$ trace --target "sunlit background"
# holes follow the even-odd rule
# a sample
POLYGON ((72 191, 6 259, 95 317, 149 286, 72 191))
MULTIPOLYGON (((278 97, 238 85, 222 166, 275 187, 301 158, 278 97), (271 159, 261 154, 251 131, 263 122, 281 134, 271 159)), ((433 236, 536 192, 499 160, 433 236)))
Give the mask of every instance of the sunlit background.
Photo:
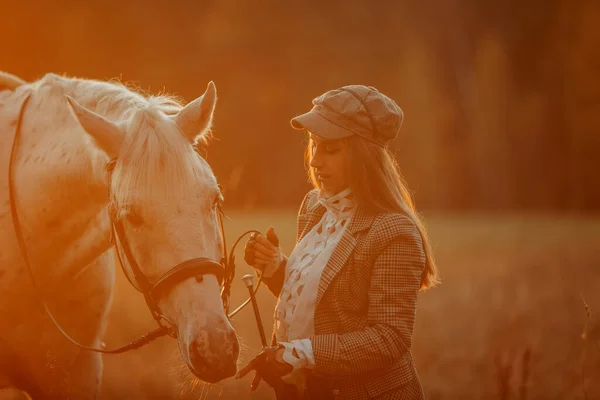
MULTIPOLYGON (((0 69, 32 81, 49 72, 96 79, 118 79, 150 92, 169 92, 189 101, 203 93, 209 80, 215 81, 219 97, 214 122, 214 137, 204 152, 225 192, 229 244, 244 229, 266 230, 272 224, 279 233, 285 252, 292 250, 295 237, 295 213, 309 186, 303 163, 304 136, 290 127, 289 118, 309 110, 312 99, 324 91, 348 84, 370 84, 395 99, 405 112, 405 123, 398 138, 391 144, 430 230, 444 285, 421 295, 412 349, 427 397, 431 399, 486 398, 511 399, 600 399, 600 39, 600 2, 595 0, 315 1, 142 1, 126 0, 33 2, 0 0, 0 69)), ((127 355, 106 356, 102 398, 243 398, 264 399, 275 398, 265 386, 250 395, 250 379, 228 380, 211 387, 191 382, 172 339, 162 339, 127 355)), ((154 326, 141 296, 131 289, 120 273, 106 343, 117 346, 154 326)), ((232 320, 244 344, 241 355, 247 360, 261 349, 250 308, 232 320)), ((266 329, 270 327, 275 299, 265 290, 259 294, 266 329)), ((244 299, 245 287, 236 280, 234 304, 244 299)), ((238 277, 250 271, 238 253, 238 277)))

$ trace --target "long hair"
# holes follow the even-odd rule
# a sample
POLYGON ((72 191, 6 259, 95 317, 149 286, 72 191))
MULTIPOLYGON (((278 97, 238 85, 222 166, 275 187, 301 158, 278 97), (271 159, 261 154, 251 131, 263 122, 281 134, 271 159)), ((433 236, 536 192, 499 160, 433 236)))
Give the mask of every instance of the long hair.
MULTIPOLYGON (((422 218, 416 210, 413 200, 395 159, 388 149, 355 135, 340 140, 346 141, 348 155, 348 163, 350 186, 354 197, 358 204, 373 212, 399 212, 411 219, 418 229, 421 237, 426 260, 426 264, 421 279, 421 289, 428 289, 440 283, 438 272, 429 238, 422 218)), ((312 141, 309 137, 305 152, 305 161, 310 181, 314 187, 320 190, 321 186, 314 170, 310 165, 313 150, 312 141)))

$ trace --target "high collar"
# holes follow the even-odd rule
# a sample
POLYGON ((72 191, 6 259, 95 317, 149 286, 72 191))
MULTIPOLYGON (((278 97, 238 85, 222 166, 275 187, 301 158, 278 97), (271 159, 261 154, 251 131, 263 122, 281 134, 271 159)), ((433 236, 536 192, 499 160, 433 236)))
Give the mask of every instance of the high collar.
POLYGON ((318 198, 318 202, 338 218, 346 218, 351 216, 353 211, 356 209, 356 203, 353 197, 352 190, 348 188, 334 195, 331 195, 326 192, 319 192, 318 198))

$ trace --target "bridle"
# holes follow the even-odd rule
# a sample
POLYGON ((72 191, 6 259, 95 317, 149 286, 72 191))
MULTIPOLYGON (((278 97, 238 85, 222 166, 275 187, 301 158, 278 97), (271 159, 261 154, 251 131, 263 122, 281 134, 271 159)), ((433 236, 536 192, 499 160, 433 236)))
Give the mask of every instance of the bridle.
MULTIPOLYGON (((206 273, 215 275, 221 287, 221 297, 225 311, 229 319, 248 303, 249 299, 233 312, 229 314, 229 302, 231 285, 235 276, 235 259, 234 252, 238 242, 247 234, 260 232, 253 230, 245 231, 236 241, 228 255, 222 213, 219 209, 217 213, 223 247, 223 254, 220 262, 204 257, 196 258, 184 261, 168 271, 158 279, 155 283, 151 283, 141 270, 132 253, 130 245, 126 238, 124 227, 121 218, 116 218, 114 212, 109 212, 112 229, 112 235, 111 240, 114 244, 118 259, 124 273, 131 285, 143 294, 147 305, 158 325, 172 330, 173 324, 162 314, 156 300, 172 289, 175 285, 193 277, 201 281, 206 273), (124 268, 127 262, 133 275, 133 280, 124 268)), ((113 159, 107 163, 107 172, 111 174, 118 160, 113 159)))
MULTIPOLYGON (((83 345, 74 340, 63 330, 50 311, 45 302, 41 290, 37 284, 30 265, 17 212, 13 174, 14 160, 24 112, 30 97, 28 96, 24 101, 21 107, 13 140, 8 170, 9 198, 12 218, 16 236, 22 256, 30 275, 36 293, 46 313, 61 334, 74 345, 86 350, 108 354, 117 354, 141 347, 159 337, 167 335, 177 338, 177 330, 175 326, 162 312, 158 304, 158 299, 178 284, 193 277, 201 281, 204 275, 209 274, 215 275, 221 288, 221 298, 227 318, 232 318, 252 300, 249 298, 233 311, 229 313, 231 285, 235 276, 235 249, 240 240, 249 233, 261 233, 255 230, 248 230, 239 236, 228 254, 226 244, 222 213, 218 212, 218 217, 223 247, 223 258, 218 262, 209 258, 203 257, 186 260, 172 268, 153 283, 144 275, 136 261, 126 237, 122 220, 109 211, 109 216, 111 224, 111 242, 114 246, 122 270, 131 285, 141 292, 152 315, 159 327, 124 346, 113 349, 98 348, 83 345), (126 270, 124 261, 126 261, 133 275, 133 279, 126 270)), ((114 158, 107 163, 107 171, 111 176, 118 160, 114 158)), ((258 281, 253 290, 255 294, 263 278, 259 276, 258 281)))

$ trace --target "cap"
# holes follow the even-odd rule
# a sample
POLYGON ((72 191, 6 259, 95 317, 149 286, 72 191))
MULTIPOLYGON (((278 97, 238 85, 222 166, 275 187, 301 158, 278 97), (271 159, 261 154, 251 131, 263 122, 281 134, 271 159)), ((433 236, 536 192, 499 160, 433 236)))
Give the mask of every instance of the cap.
POLYGON ((375 87, 360 85, 351 85, 328 91, 312 100, 313 107, 309 112, 295 117, 291 121, 291 125, 296 129, 307 129, 316 135, 328 139, 338 139, 354 135, 358 135, 379 145, 384 146, 397 136, 403 122, 403 111, 392 99, 380 92, 375 87))

